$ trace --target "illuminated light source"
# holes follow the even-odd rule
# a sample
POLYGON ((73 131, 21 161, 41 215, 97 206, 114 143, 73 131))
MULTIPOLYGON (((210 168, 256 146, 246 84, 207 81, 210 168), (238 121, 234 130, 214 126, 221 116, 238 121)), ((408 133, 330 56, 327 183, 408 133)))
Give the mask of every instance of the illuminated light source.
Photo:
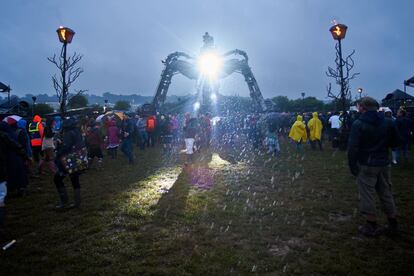
POLYGON ((60 26, 57 30, 58 35, 60 43, 71 43, 72 40, 75 33, 73 30, 67 27, 60 26))
POLYGON ((357 89, 357 92, 359 93, 359 97, 361 100, 362 97, 363 87, 362 89, 361 87, 357 89))
POLYGON ((330 31, 334 40, 341 40, 345 38, 347 29, 348 28, 346 25, 342 24, 336 24, 332 26, 329 31, 330 31))
POLYGON ((200 105, 200 101, 199 103, 198 101, 194 103, 194 107, 193 105, 195 111, 199 109, 201 104, 200 105))
POLYGON ((212 52, 207 52, 199 56, 198 61, 198 67, 201 74, 210 78, 216 78, 218 74, 221 69, 222 63, 222 59, 216 54, 212 52))
POLYGON ((215 102, 213 103, 217 102, 217 95, 214 93, 213 92, 210 96, 211 101, 215 102))

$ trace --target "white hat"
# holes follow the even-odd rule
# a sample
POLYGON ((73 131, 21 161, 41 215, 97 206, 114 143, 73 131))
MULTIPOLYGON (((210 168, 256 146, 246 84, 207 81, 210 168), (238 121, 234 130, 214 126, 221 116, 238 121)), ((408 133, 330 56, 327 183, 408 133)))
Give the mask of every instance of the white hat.
POLYGON ((384 114, 385 113, 389 112, 392 113, 392 110, 388 107, 384 107, 383 110, 384 114))

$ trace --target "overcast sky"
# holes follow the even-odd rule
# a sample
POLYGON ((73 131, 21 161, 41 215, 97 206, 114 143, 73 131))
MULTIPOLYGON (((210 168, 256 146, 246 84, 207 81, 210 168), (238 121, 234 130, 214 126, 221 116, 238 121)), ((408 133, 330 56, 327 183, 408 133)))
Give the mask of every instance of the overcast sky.
MULTIPOLYGON (((154 95, 163 67, 160 60, 175 51, 183 51, 193 55, 197 54, 202 44, 202 35, 207 31, 214 37, 217 48, 223 52, 238 48, 247 51, 252 69, 265 98, 283 94, 291 98, 299 98, 301 91, 324 100, 326 96, 326 86, 331 80, 324 75, 328 65, 334 66, 334 42, 328 30, 333 19, 349 26, 347 36, 343 43, 343 52, 348 53, 355 48, 355 71, 362 74, 351 83, 353 92, 360 86, 368 94, 378 98, 397 88, 403 89, 403 80, 414 75, 414 24, 413 20, 414 0, 389 1, 385 0, 206 0, 153 0, 149 1, 129 0, 15 0, 2 1, 0 23, 0 81, 10 85, 17 96, 29 93, 53 93, 51 77, 57 70, 45 59, 61 50, 55 30, 62 24, 75 30, 76 34, 69 48, 69 53, 75 51, 85 55, 80 64, 85 71, 72 88, 79 89, 88 89, 90 94, 101 94, 108 91, 129 94, 154 95)), ((220 82, 222 94, 233 94, 248 95, 248 89, 241 75, 232 75, 220 82)), ((195 90, 195 83, 182 76, 175 76, 168 94, 181 95, 195 90)), ((409 88, 409 93, 414 94, 414 88, 409 88)))

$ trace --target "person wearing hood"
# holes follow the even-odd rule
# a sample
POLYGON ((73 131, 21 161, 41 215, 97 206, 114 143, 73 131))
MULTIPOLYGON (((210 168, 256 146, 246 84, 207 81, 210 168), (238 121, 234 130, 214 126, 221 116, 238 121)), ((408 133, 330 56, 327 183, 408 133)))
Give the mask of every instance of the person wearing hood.
POLYGON ((25 136, 26 143, 25 147, 24 147, 29 158, 32 158, 33 156, 32 151, 30 138, 27 132, 27 127, 26 129, 27 124, 26 120, 22 119, 17 122, 17 126, 20 130, 21 129, 22 134, 20 134, 25 136))
POLYGON ((54 161, 54 152, 55 148, 54 141, 55 134, 53 131, 52 122, 49 118, 46 122, 46 126, 44 130, 44 134, 42 142, 42 146, 43 158, 44 159, 40 160, 38 169, 40 174, 44 173, 43 172, 44 166, 47 165, 49 169, 49 170, 53 175, 56 171, 56 167, 54 161))
POLYGON ((309 130, 309 138, 311 145, 312 149, 315 150, 316 148, 316 143, 318 143, 319 148, 322 152, 322 141, 321 141, 323 125, 321 121, 318 117, 318 113, 313 111, 312 115, 312 119, 310 119, 307 125, 309 130))
POLYGON ((40 156, 42 152, 41 147, 42 149, 42 141, 44 129, 42 124, 42 120, 40 116, 39 115, 35 115, 32 122, 29 125, 29 129, 28 129, 31 142, 32 150, 33 154, 33 158, 36 163, 39 163, 40 159, 40 156))
POLYGON ((296 120, 293 124, 291 128, 289 133, 289 137, 294 141, 296 142, 296 146, 299 151, 301 148, 302 143, 307 141, 307 132, 305 124, 303 122, 303 117, 300 115, 298 115, 296 120))
POLYGON ((366 236, 372 237, 377 236, 383 233, 383 229, 377 225, 377 216, 375 194, 377 193, 382 207, 389 221, 389 225, 386 229, 389 234, 393 235, 398 233, 398 226, 396 218, 397 213, 393 195, 391 191, 389 148, 397 146, 399 143, 398 133, 395 125, 391 120, 385 119, 382 113, 377 112, 379 105, 373 98, 365 97, 360 100, 358 106, 358 110, 361 114, 357 120, 352 124, 348 145, 348 162, 352 174, 357 177, 357 181, 360 201, 359 206, 361 213, 366 216, 366 224, 358 228, 359 232, 366 236))
POLYGON ((107 123, 107 134, 106 138, 107 144, 106 150, 107 148, 108 152, 112 159, 116 159, 117 155, 117 151, 119 146, 120 141, 119 137, 120 133, 120 131, 116 124, 115 120, 110 119, 107 123))
MULTIPOLYGON (((9 170, 10 170, 8 183, 8 187, 10 191, 17 191, 17 196, 24 196, 29 182, 28 174, 29 172, 29 162, 24 158, 18 155, 11 155, 9 170)), ((26 155, 30 154, 30 150, 27 149, 30 142, 25 128, 24 127, 24 123, 20 123, 20 128, 18 123, 21 119, 19 121, 13 120, 8 120, 9 129, 9 133, 11 137, 25 149, 26 155)))
POLYGON ((7 195, 7 182, 10 177, 10 172, 12 171, 9 166, 15 165, 10 162, 12 156, 18 156, 23 159, 28 160, 28 157, 24 147, 9 135, 11 131, 9 126, 4 122, 0 122, 0 230, 4 226, 6 211, 5 203, 5 199, 7 195))
POLYGON ((135 128, 135 124, 133 122, 126 114, 122 122, 121 136, 122 136, 121 150, 128 159, 129 164, 132 165, 134 164, 134 160, 133 145, 133 140, 135 128))
MULTIPOLYGON (((379 111, 382 112, 383 112, 385 119, 391 120, 394 123, 396 123, 396 121, 395 117, 394 117, 391 109, 387 107, 383 108, 380 108, 379 111)), ((397 148, 392 148, 391 151, 392 161, 391 161, 393 165, 396 165, 397 163, 397 148)), ((398 130, 398 127, 397 128, 398 130)))
POLYGON ((400 158, 401 154, 403 156, 405 161, 408 162, 408 155, 410 143, 412 139, 411 134, 413 130, 413 121, 408 116, 407 118, 407 113, 405 110, 401 109, 397 112, 396 126, 399 134, 399 136, 401 139, 401 143, 399 147, 398 147, 396 151, 395 158, 396 163, 401 161, 400 158))
MULTIPOLYGON (((61 162, 61 158, 65 155, 73 151, 74 147, 80 147, 83 143, 82 135, 75 119, 70 118, 64 120, 62 124, 63 136, 63 140, 58 142, 56 152, 55 163, 57 167, 57 171, 54 176, 54 182, 56 186, 60 199, 60 204, 56 206, 56 209, 62 209, 67 207, 68 201, 68 197, 66 189, 63 181, 67 173, 64 168, 61 162)), ((68 207, 79 207, 81 202, 80 187, 79 173, 76 172, 69 175, 74 191, 74 203, 68 207)))
POLYGON ((149 116, 146 121, 146 130, 148 139, 147 144, 148 148, 149 146, 153 147, 155 146, 156 138, 156 130, 158 122, 157 123, 157 118, 154 116, 149 116))

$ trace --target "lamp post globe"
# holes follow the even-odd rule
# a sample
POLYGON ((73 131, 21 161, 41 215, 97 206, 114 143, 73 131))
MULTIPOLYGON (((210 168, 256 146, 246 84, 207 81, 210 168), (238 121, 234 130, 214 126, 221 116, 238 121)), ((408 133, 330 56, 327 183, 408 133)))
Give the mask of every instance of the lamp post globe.
POLYGON ((71 43, 74 35, 75 35, 75 32, 71 29, 67 27, 60 26, 56 31, 58 35, 59 40, 60 42, 65 44, 67 43, 71 43))
POLYGON ((336 24, 332 26, 329 31, 330 31, 334 40, 341 40, 345 38, 348 27, 346 25, 342 24, 336 24))
POLYGON ((357 92, 359 93, 359 97, 361 100, 362 97, 363 87, 362 89, 361 87, 357 89, 357 92))

